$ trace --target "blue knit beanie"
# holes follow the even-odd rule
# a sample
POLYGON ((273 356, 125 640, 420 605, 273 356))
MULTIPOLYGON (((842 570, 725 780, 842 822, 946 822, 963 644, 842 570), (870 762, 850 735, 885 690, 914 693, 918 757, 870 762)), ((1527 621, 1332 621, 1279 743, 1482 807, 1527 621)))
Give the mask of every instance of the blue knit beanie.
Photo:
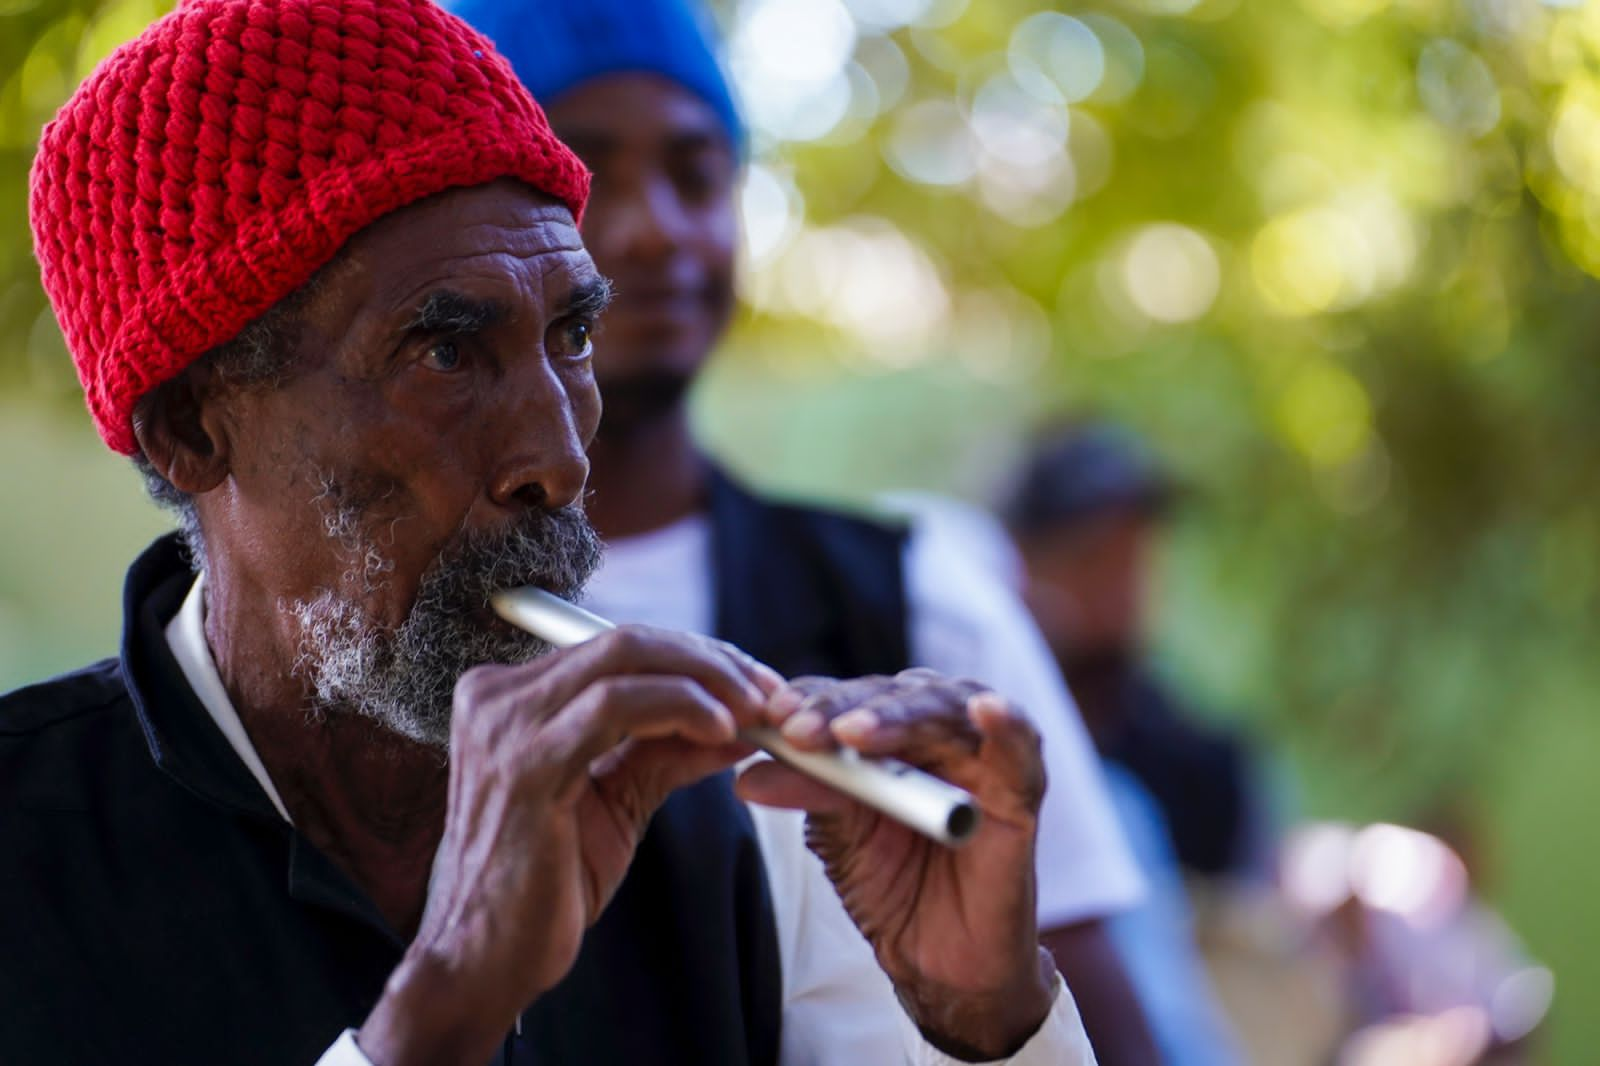
POLYGON ((744 131, 727 78, 713 47, 714 31, 708 12, 694 0, 445 0, 443 5, 491 39, 538 102, 547 107, 569 90, 601 75, 631 72, 654 73, 680 84, 703 99, 723 121, 736 151, 744 151, 744 131))

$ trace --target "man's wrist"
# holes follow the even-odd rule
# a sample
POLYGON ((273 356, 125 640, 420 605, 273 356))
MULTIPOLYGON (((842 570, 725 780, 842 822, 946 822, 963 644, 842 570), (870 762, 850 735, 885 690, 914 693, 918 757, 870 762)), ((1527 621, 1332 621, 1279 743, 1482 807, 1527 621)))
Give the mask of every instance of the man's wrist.
POLYGON ((1056 970, 1052 956, 1042 948, 1038 948, 1034 965, 1019 972, 1016 980, 989 992, 935 986, 922 981, 896 986, 896 991, 909 1016, 928 1043, 948 1056, 971 1062, 981 1062, 1008 1058, 1022 1048, 1046 1020, 1053 1005, 1056 970))
POLYGON ((470 995, 460 970, 438 954, 417 949, 415 945, 388 979, 383 995, 355 1036, 358 1047, 374 1066, 407 1066, 430 1063, 488 1061, 510 1024, 492 1004, 492 998, 470 995))

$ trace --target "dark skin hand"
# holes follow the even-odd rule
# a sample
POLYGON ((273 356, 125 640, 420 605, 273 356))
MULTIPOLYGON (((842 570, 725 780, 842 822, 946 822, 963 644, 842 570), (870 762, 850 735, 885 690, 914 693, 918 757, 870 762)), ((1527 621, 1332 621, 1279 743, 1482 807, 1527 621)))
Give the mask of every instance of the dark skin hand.
POLYGON ((985 815, 979 829, 963 848, 948 849, 778 763, 751 766, 739 780, 740 795, 754 802, 808 810, 807 843, 822 861, 850 916, 868 940, 908 1011, 931 1042, 951 1054, 973 1061, 1005 1057, 1020 1049, 1050 1009, 1054 966, 1038 946, 1033 858, 1038 811, 1046 788, 1039 738, 1025 716, 975 682, 946 680, 930 670, 909 670, 892 677, 869 677, 844 682, 800 678, 773 700, 787 716, 782 732, 800 749, 822 751, 848 746, 870 757, 897 757, 971 791, 985 815))
POLYGON ((734 741, 737 726, 766 722, 765 700, 782 687, 779 677, 729 646, 689 635, 625 627, 586 644, 515 667, 481 667, 464 676, 456 689, 449 809, 422 925, 378 1005, 356 1036, 359 1046, 378 1065, 486 1061, 520 1012, 561 979, 577 957, 582 938, 619 886, 652 814, 673 790, 728 766, 751 750, 734 741))
POLYGON ((841 683, 810 678, 799 693, 741 653, 713 640, 627 626, 585 645, 523 666, 479 668, 458 685, 456 717, 450 812, 423 927, 357 1041, 376 1063, 461 1061, 486 1056, 519 1010, 559 980, 575 959, 583 936, 621 881, 651 814, 672 790, 728 765, 750 751, 733 740, 736 725, 779 725, 805 712, 836 720, 829 728, 784 730, 800 746, 823 751, 843 742, 867 754, 901 757, 971 789, 984 811, 985 823, 968 847, 952 852, 773 762, 758 763, 740 778, 739 792, 753 801, 811 811, 808 839, 916 1023, 933 1044, 972 1061, 1008 1056, 1030 1039, 1050 1009, 1053 965, 1038 948, 1034 916, 1033 837, 1044 781, 1037 736, 1025 718, 979 687, 924 671, 841 683))
MULTIPOLYGON (((607 400, 607 414, 590 455, 594 465, 588 513, 607 539, 647 533, 702 511, 706 498, 706 464, 692 438, 685 392, 722 337, 733 307, 737 232, 734 198, 739 163, 714 112, 698 97, 673 82, 642 73, 597 77, 547 103, 552 125, 595 172, 595 188, 584 221, 584 239, 598 267, 617 283, 617 294, 596 347, 596 377, 607 400), (644 392, 657 403, 637 403, 642 384, 655 384, 644 392), (675 381, 682 387, 675 394, 661 385, 675 381), (612 396, 632 398, 626 403, 612 403, 612 396)), ((1100 921, 1087 921, 1043 933, 1064 974, 1069 977, 1102 1066, 1144 1066, 1159 1059, 1141 1009, 1100 921)))

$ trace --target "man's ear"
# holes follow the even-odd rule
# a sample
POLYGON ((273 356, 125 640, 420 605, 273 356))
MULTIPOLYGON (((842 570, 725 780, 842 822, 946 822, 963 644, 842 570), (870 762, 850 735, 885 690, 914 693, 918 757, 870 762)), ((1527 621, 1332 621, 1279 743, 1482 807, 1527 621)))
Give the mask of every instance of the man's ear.
POLYGON ((133 432, 148 462, 176 488, 190 495, 202 494, 219 485, 229 472, 229 444, 225 421, 210 385, 214 383, 208 367, 195 365, 158 387, 140 401, 133 415, 133 432))

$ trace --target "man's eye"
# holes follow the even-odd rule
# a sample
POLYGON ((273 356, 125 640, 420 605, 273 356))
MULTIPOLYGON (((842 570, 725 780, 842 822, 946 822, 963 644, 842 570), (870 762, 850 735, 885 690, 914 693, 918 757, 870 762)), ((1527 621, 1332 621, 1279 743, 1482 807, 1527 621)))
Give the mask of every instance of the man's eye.
POLYGON ((585 322, 573 322, 564 327, 570 353, 576 356, 586 354, 592 339, 593 331, 592 324, 585 322))
POLYGON ((459 349, 454 342, 442 341, 429 345, 422 358, 423 365, 437 371, 445 372, 457 369, 461 360, 459 349))
POLYGON ((703 204, 726 193, 730 189, 734 174, 734 167, 719 154, 702 153, 691 159, 683 161, 672 170, 672 178, 679 195, 686 203, 703 204))
POLYGON ((713 186, 713 178, 702 168, 687 168, 677 173, 676 184, 683 199, 690 202, 699 202, 709 194, 713 186))

